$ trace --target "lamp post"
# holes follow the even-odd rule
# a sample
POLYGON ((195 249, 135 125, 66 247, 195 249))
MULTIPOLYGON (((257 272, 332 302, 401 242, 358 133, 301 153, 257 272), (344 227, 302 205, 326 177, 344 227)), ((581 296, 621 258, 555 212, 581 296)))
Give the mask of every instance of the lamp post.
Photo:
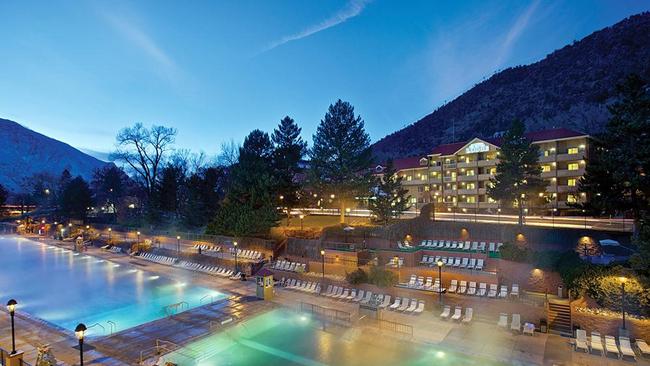
POLYGON ((498 208, 497 211, 498 220, 498 224, 500 224, 500 218, 501 208, 498 208))
POLYGON ((554 229, 555 225, 555 215, 557 211, 557 208, 553 208, 552 211, 552 226, 554 229))
POLYGON ((7 302, 7 308, 9 312, 11 321, 11 328, 12 344, 12 348, 11 355, 16 354, 15 339, 15 327, 14 322, 15 308, 17 304, 17 300, 11 299, 7 302))
POLYGON ((621 303, 622 319, 623 323, 622 324, 622 329, 625 330, 626 328, 625 307, 625 294, 626 296, 625 289, 625 283, 627 282, 627 278, 623 276, 619 278, 619 279, 621 283, 621 303))
POLYGON ((75 331, 75 335, 78 340, 79 344, 79 346, 80 366, 84 366, 83 355, 83 347, 85 331, 87 330, 87 327, 82 323, 80 323, 76 326, 75 331))
POLYGON ((320 251, 322 264, 322 281, 324 284, 325 276, 325 262, 324 258, 325 254, 325 250, 321 249, 320 251))
POLYGON ((302 230, 303 232, 303 222, 304 216, 305 215, 301 214, 299 215, 300 221, 301 232, 302 230))
POLYGON ((235 271, 236 273, 238 269, 237 250, 238 243, 235 241, 233 242, 235 257, 235 271))
POLYGON ((180 257, 181 248, 180 241, 181 237, 179 236, 176 237, 177 241, 177 252, 180 257))
POLYGON ((109 226, 108 231, 108 239, 110 243, 111 241, 112 227, 111 229, 109 226))
POLYGON ((439 283, 438 291, 439 293, 439 301, 442 306, 443 301, 442 298, 442 287, 441 289, 442 283, 441 272, 442 266, 445 264, 440 260, 438 260, 437 263, 438 268, 439 272, 439 277, 438 275, 439 283))
POLYGON ((586 210, 584 209, 582 209, 582 211, 584 219, 584 228, 587 229, 587 219, 586 210))
POLYGON ((398 269, 398 283, 400 283, 401 272, 400 269, 399 257, 396 254, 393 259, 398 269))
POLYGON ((137 242, 139 245, 140 241, 140 238, 141 232, 139 231, 137 231, 137 242))

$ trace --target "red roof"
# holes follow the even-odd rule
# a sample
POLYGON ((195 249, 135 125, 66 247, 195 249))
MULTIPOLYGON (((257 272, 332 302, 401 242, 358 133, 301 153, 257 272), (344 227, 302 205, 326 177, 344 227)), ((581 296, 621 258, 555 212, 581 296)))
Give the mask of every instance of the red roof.
POLYGON ((422 158, 423 157, 414 156, 416 157, 409 157, 405 158, 397 159, 393 161, 394 168, 397 170, 400 170, 420 167, 421 166, 419 162, 422 158))

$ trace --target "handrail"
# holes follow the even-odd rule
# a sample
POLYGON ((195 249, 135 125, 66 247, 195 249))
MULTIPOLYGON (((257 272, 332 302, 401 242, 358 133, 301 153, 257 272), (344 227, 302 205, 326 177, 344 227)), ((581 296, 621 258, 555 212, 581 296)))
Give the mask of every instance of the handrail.
POLYGON ((88 329, 98 326, 103 329, 103 334, 106 334, 106 328, 102 325, 99 323, 95 323, 95 324, 88 326, 87 329, 88 329))
POLYGON ((109 329, 111 336, 117 329, 117 324, 114 322, 110 320, 108 320, 107 323, 108 323, 110 327, 109 329))
POLYGON ((184 301, 180 301, 180 302, 168 305, 164 307, 165 311, 165 313, 169 316, 173 315, 173 313, 172 309, 175 309, 177 312, 179 308, 182 310, 184 305, 186 310, 189 309, 189 303, 184 301))
POLYGON ((204 296, 200 299, 200 304, 202 304, 203 300, 209 297, 211 299, 210 304, 214 303, 214 299, 215 299, 213 295, 212 294, 208 294, 204 296))

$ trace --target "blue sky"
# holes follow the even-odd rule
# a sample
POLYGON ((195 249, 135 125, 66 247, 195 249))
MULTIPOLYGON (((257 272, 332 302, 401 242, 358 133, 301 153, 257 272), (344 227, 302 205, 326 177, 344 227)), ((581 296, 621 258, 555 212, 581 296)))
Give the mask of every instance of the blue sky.
POLYGON ((288 114, 298 121, 308 142, 329 105, 339 97, 352 103, 365 120, 373 142, 415 121, 501 68, 538 61, 550 52, 635 13, 650 9, 649 1, 388 1, 384 0, 310 1, 46 1, 2 0, 0 10, 0 115, 79 148, 105 152, 112 149, 115 134, 120 128, 138 122, 172 126, 178 129, 177 146, 216 154, 222 141, 240 141, 253 128, 271 131, 282 117, 288 114))

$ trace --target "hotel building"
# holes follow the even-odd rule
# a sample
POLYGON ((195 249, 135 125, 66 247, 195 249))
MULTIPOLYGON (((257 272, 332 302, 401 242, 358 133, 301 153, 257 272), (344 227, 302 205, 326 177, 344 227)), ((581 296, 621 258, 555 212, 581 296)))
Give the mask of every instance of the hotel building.
MULTIPOLYGON (((495 174, 502 137, 488 139, 474 138, 469 141, 442 145, 435 148, 427 156, 419 156, 394 160, 394 166, 403 178, 403 185, 409 190, 411 210, 419 211, 424 205, 435 202, 436 211, 473 212, 496 212, 499 207, 498 203, 487 196, 486 192, 489 181, 495 174)), ((542 168, 541 177, 548 183, 543 196, 546 200, 545 208, 550 209, 565 210, 570 208, 570 204, 584 201, 586 197, 578 191, 577 183, 584 173, 589 147, 590 136, 569 129, 561 128, 527 133, 526 137, 534 144, 539 146, 539 161, 542 168)), ((376 166, 376 172, 380 175, 384 167, 376 166)))

